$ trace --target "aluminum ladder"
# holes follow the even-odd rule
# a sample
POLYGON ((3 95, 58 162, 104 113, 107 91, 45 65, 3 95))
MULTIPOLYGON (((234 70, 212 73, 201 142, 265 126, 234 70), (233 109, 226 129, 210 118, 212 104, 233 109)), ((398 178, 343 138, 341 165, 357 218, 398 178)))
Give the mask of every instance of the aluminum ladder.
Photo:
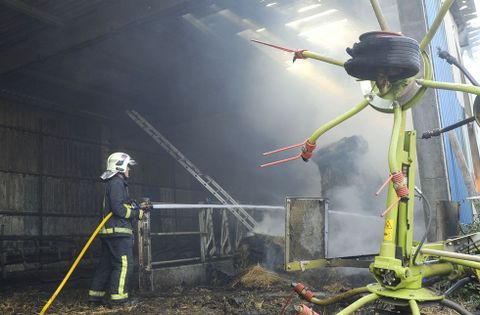
MULTIPOLYGON (((185 156, 139 113, 133 110, 127 110, 126 112, 129 117, 161 146, 201 184, 217 199, 224 205, 239 205, 212 177, 202 173, 190 160, 188 160, 185 156)), ((227 208, 249 231, 253 231, 257 224, 256 220, 244 209, 239 206, 234 208, 227 208)))

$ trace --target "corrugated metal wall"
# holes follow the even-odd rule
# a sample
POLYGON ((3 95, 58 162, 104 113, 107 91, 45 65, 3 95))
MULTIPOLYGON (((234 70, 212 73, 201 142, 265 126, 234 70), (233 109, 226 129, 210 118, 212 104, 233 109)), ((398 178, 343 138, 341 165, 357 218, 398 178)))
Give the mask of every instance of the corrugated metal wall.
POLYGON ((133 156, 140 164, 133 170, 130 182, 130 193, 133 198, 148 196, 154 201, 181 202, 196 202, 204 200, 207 194, 200 185, 193 182, 193 178, 157 145, 143 145, 150 140, 138 127, 132 128, 126 136, 117 131, 123 127, 120 123, 41 109, 0 98, 0 142, 2 146, 0 153, 0 253, 8 253, 12 247, 23 246, 42 239, 68 239, 82 245, 84 238, 90 234, 99 222, 99 208, 103 195, 103 185, 98 176, 104 171, 107 156, 113 151, 124 150, 133 156), (23 243, 18 240, 28 240, 23 243), (129 146, 132 142, 136 146, 129 146))
MULTIPOLYGON (((449 182, 452 200, 460 202, 460 223, 472 223, 472 211, 471 204, 467 202, 463 202, 468 195, 467 189, 461 172, 450 144, 447 133, 442 135, 444 145, 449 182)), ((462 119, 464 119, 465 115, 464 110, 456 96, 456 92, 443 90, 436 90, 440 114, 441 127, 445 127, 462 119)), ((454 82, 451 65, 437 56, 436 51, 437 47, 448 50, 448 46, 446 32, 444 24, 442 23, 432 41, 431 46, 433 50, 432 59, 434 69, 434 73, 436 81, 454 82)), ((424 0, 428 24, 431 25, 437 14, 441 5, 441 1, 437 0, 424 0)), ((456 133, 458 138, 462 145, 465 146, 465 140, 460 129, 456 129, 456 133)))

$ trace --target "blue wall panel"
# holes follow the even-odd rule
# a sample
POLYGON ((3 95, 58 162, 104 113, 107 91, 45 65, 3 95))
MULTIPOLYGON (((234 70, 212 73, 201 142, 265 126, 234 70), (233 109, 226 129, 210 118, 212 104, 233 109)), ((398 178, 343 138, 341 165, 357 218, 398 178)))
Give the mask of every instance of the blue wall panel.
MULTIPOLYGON (((472 210, 470 202, 463 202, 468 195, 467 189, 461 172, 450 144, 447 133, 442 135, 445 152, 448 175, 452 201, 456 201, 460 202, 460 222, 466 224, 472 222, 472 210)), ((451 65, 437 56, 437 47, 444 50, 448 49, 446 34, 445 25, 442 23, 432 41, 431 45, 433 52, 432 61, 434 69, 435 80, 446 82, 454 82, 451 65)), ((441 127, 447 126, 464 118, 464 110, 458 100, 454 91, 441 90, 437 90, 439 102, 440 120, 441 127)), ((441 5, 441 0, 424 0, 428 24, 431 25, 441 5)), ((462 146, 465 142, 460 129, 456 129, 456 134, 462 146)))

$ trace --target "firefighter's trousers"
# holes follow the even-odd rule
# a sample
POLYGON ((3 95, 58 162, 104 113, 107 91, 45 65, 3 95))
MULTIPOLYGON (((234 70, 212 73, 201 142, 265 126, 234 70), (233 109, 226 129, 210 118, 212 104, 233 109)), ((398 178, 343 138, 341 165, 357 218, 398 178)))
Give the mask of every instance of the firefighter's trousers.
POLYGON ((101 301, 105 295, 108 284, 109 286, 110 297, 113 302, 122 302, 128 300, 128 289, 129 279, 133 270, 133 241, 132 237, 101 237, 101 255, 99 263, 96 269, 89 293, 89 301, 101 301))

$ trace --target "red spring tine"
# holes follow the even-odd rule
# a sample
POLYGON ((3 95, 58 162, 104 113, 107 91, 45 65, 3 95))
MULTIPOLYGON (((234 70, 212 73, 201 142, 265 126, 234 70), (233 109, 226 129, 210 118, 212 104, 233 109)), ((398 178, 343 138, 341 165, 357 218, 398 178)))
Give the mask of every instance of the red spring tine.
POLYGON ((393 177, 393 175, 390 175, 388 178, 375 194, 377 197, 380 193, 386 186, 391 180, 393 177))
POLYGON ((261 41, 253 39, 251 39, 251 41, 262 44, 268 46, 278 49, 288 52, 294 53, 297 51, 295 50, 283 47, 276 45, 261 41))
POLYGON ((398 199, 384 211, 381 215, 381 217, 383 217, 396 205, 397 205, 401 198, 399 196, 398 199))
POLYGON ((299 143, 301 144, 297 144, 274 150, 263 153, 263 156, 265 156, 273 154, 284 151, 292 149, 304 145, 304 143, 299 143))
POLYGON ((260 165, 261 168, 267 167, 283 163, 287 162, 301 158, 301 155, 297 155, 297 156, 292 157, 276 161, 260 165))

